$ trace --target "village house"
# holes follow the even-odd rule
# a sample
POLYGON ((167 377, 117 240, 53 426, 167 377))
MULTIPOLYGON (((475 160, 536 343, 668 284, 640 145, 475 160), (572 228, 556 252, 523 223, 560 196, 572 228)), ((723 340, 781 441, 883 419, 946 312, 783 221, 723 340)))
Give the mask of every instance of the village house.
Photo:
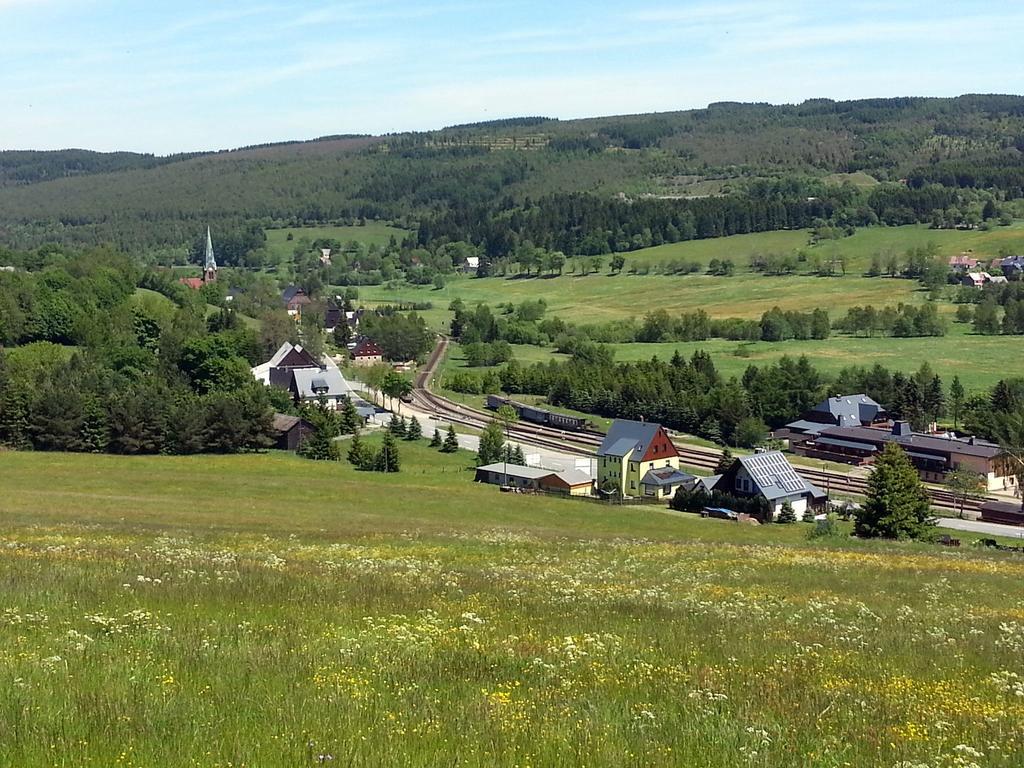
POLYGON ((961 469, 978 474, 989 491, 1012 490, 1016 483, 1015 478, 1008 474, 1001 460, 1002 451, 999 445, 971 437, 963 438, 950 434, 929 434, 913 432, 906 421, 896 421, 889 430, 872 427, 830 427, 800 443, 791 443, 791 449, 797 454, 820 459, 859 465, 871 464, 889 442, 895 442, 903 448, 924 481, 939 483, 943 482, 950 471, 961 469))
POLYGON ((341 323, 345 322, 343 310, 329 303, 324 312, 323 328, 326 333, 333 333, 337 326, 341 323))
POLYGON ((991 281, 992 277, 988 272, 977 272, 969 271, 961 277, 960 284, 966 287, 983 288, 985 284, 991 281))
POLYGON ((881 405, 864 393, 831 397, 823 401, 807 412, 798 420, 790 423, 773 434, 776 439, 789 440, 791 447, 820 433, 825 429, 836 426, 847 427, 859 426, 888 425, 888 417, 881 405))
POLYGON ((808 510, 823 507, 828 497, 822 490, 799 475, 780 451, 766 451, 747 456, 737 457, 729 468, 715 482, 711 489, 740 498, 763 499, 772 518, 777 520, 785 503, 789 502, 798 518, 808 510))
POLYGON ((291 285, 284 289, 282 293, 282 301, 288 314, 297 320, 301 320, 301 315, 304 307, 312 303, 312 300, 301 287, 291 285))
POLYGON ((950 258, 948 264, 951 269, 955 271, 967 271, 976 268, 980 263, 978 259, 973 257, 966 253, 964 253, 950 258))
POLYGON ((384 352, 377 344, 368 338, 364 337, 357 341, 351 352, 351 357, 354 365, 361 366, 370 366, 384 362, 384 352))
POLYGON ((328 358, 320 362, 302 347, 285 342, 270 360, 251 369, 255 378, 264 384, 288 391, 296 403, 325 401, 329 406, 337 409, 341 408, 345 400, 354 397, 353 390, 334 363, 328 358))
POLYGON ((612 424, 597 452, 598 460, 597 482, 599 490, 605 493, 616 493, 622 497, 633 496, 642 496, 661 499, 670 498, 680 486, 693 485, 693 476, 679 472, 679 455, 666 430, 660 424, 617 419, 612 424))
POLYGON ((530 467, 512 463, 498 462, 477 467, 475 481, 523 490, 546 492, 570 496, 588 496, 592 494, 593 480, 585 473, 576 469, 557 471, 536 467, 530 467))
POLYGON ((1005 258, 1000 261, 999 266, 1002 271, 1004 276, 1009 279, 1019 279, 1024 273, 1024 255, 1015 255, 1005 258))
POLYGON ((459 268, 462 273, 474 273, 479 269, 480 258, 477 256, 470 256, 465 258, 459 268))

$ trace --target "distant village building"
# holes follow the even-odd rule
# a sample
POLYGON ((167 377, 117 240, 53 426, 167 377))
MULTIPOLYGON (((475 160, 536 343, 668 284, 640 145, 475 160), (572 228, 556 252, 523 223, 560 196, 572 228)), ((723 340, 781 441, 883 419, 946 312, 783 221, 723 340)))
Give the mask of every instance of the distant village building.
POLYGON ((1015 255, 1001 260, 999 265, 1005 277, 1009 279, 1019 279, 1024 273, 1024 255, 1015 255))
POLYGON ((775 432, 773 436, 777 439, 789 440, 791 447, 819 433, 829 427, 869 426, 888 423, 888 417, 881 405, 864 393, 831 397, 816 405, 798 420, 788 424, 782 429, 775 432))
POLYGON ((179 283, 196 290, 207 284, 215 282, 217 278, 217 271, 218 269, 215 258, 210 228, 208 226, 205 251, 204 267, 202 277, 189 277, 179 279, 179 283))
POLYGON ((948 263, 951 269, 958 271, 964 271, 971 270, 977 267, 980 263, 978 259, 973 257, 968 254, 959 254, 961 255, 951 257, 948 263))
POLYGON ((937 435, 914 432, 906 421, 896 421, 889 430, 872 427, 829 427, 801 442, 791 443, 792 452, 805 456, 857 465, 871 464, 889 442, 895 442, 904 450, 924 481, 941 483, 952 470, 961 469, 980 475, 988 491, 1015 489, 1016 481, 1012 474, 1008 474, 1001 459, 1002 451, 999 445, 972 437, 962 438, 948 433, 937 435))
POLYGON ((679 471, 679 455, 666 430, 660 424, 617 419, 612 424, 597 452, 598 460, 597 484, 600 491, 617 493, 621 496, 642 496, 661 499, 671 497, 679 487, 691 487, 695 480, 693 476, 679 471))
POLYGON ((966 287, 983 288, 985 284, 991 282, 992 276, 987 272, 968 272, 961 277, 960 284, 966 287))
POLYGON ((321 251, 320 260, 321 264, 327 266, 331 265, 331 248, 322 248, 321 251))
POLYGON ((461 271, 465 273, 474 272, 474 273, 479 269, 480 259, 478 256, 470 256, 465 258, 463 262, 460 266, 461 271))
POLYGON ((381 347, 368 338, 364 337, 358 340, 351 353, 353 363, 358 366, 370 366, 384 362, 384 353, 381 347))
POLYGON ((312 300, 301 287, 291 285, 284 289, 282 293, 282 301, 286 309, 287 313, 298 321, 301 320, 303 308, 311 304, 312 300))
POLYGON ((575 469, 559 471, 510 463, 497 462, 478 467, 476 471, 476 481, 518 489, 560 494, 568 496, 588 496, 592 494, 593 480, 586 473, 575 469))
POLYGON ((828 497, 822 490, 799 475, 780 451, 766 451, 736 458, 732 465, 714 483, 713 490, 741 498, 763 499, 773 520, 778 518, 784 505, 788 502, 798 517, 808 510, 823 507, 828 497))
POLYGON ((323 326, 326 333, 332 333, 339 324, 345 322, 343 310, 329 303, 324 312, 323 326))

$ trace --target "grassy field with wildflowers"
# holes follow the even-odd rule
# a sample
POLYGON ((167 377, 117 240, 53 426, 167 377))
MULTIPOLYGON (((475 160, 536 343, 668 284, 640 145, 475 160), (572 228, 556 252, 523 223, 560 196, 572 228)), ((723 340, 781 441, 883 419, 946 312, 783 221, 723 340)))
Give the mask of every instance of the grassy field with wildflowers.
POLYGON ((471 483, 469 454, 445 455, 403 443, 403 473, 385 476, 284 456, 126 458, 53 454, 0 453, 0 765, 9 766, 720 766, 1011 767, 1024 763, 1024 560, 1013 555, 807 537, 809 525, 750 527, 638 509, 507 494, 471 483))

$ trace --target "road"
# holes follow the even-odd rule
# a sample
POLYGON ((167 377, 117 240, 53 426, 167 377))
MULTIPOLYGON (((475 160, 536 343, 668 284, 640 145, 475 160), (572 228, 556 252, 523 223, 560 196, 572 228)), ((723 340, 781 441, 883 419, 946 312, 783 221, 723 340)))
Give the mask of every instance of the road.
POLYGON ((955 518, 944 518, 938 518, 938 527, 977 534, 1024 539, 1024 528, 1008 525, 955 518))

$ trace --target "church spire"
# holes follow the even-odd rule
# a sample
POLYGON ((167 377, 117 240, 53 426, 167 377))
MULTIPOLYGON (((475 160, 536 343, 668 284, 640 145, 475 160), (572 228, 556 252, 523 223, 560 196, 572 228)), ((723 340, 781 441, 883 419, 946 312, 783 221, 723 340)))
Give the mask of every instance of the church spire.
POLYGON ((205 263, 203 277, 204 282, 212 282, 216 280, 217 272, 217 266, 214 253, 210 228, 208 226, 205 253, 205 263))

